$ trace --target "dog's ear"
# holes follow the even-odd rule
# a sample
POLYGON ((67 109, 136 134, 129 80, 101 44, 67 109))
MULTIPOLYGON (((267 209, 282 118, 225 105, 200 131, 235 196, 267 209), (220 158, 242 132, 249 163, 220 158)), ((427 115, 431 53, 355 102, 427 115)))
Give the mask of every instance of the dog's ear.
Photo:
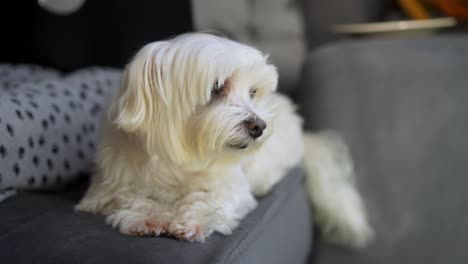
POLYGON ((162 42, 156 42, 147 45, 140 50, 126 67, 123 73, 120 90, 111 107, 110 116, 118 127, 128 132, 134 132, 140 129, 144 126, 150 124, 155 111, 156 104, 161 103, 160 100, 165 101, 165 97, 161 88, 162 84, 163 65, 161 51, 168 43, 162 42))

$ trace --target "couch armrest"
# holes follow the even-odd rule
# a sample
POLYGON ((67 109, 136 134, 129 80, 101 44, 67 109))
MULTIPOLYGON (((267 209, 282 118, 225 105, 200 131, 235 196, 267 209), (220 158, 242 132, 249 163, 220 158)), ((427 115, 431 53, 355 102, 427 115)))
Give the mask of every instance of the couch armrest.
POLYGON ((321 258, 320 263, 465 263, 468 259, 464 250, 468 235, 466 224, 468 217, 468 203, 466 196, 468 162, 468 36, 439 35, 419 38, 350 41, 329 45, 309 54, 304 68, 301 87, 296 94, 301 112, 304 116, 308 128, 332 128, 340 131, 348 142, 356 165, 357 181, 369 209, 371 223, 376 231, 376 241, 370 248, 361 253, 340 252, 324 246, 316 254, 321 258))

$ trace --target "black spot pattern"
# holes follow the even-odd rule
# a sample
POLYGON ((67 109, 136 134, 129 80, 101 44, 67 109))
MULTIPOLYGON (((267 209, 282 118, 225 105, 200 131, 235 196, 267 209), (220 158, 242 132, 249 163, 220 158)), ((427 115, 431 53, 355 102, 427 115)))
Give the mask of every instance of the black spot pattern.
POLYGON ((34 108, 37 109, 38 109, 38 104, 37 103, 33 101, 29 101, 29 105, 34 108))
MULTIPOLYGON (((17 105, 17 106, 21 106, 21 103, 17 100, 19 99, 13 98, 11 100, 12 104, 13 103, 17 105)), ((11 94, 11 96, 14 96, 16 94, 11 94)))
POLYGON ((27 116, 30 120, 34 120, 34 114, 28 110, 26 110, 26 114, 27 116))
POLYGON ((82 131, 84 135, 85 133, 85 136, 88 132, 88 126, 85 124, 82 125, 82 131))
POLYGON ((80 93, 80 97, 82 100, 86 100, 87 99, 87 95, 85 91, 81 91, 80 93))
POLYGON ((13 127, 9 124, 7 124, 6 127, 8 133, 12 138, 14 135, 14 131, 13 127))
POLYGON ((0 157, 5 158, 7 155, 7 151, 5 147, 3 146, 5 145, 0 145, 0 157))
POLYGON ((78 150, 77 152, 77 156, 81 159, 84 159, 85 155, 84 157, 84 152, 82 150, 78 150))
POLYGON ((54 166, 54 165, 51 159, 47 159, 46 163, 49 170, 53 170, 54 166))
POLYGON ((45 129, 43 130, 47 130, 48 126, 48 122, 45 118, 43 121, 42 119, 41 125, 42 123, 42 127, 45 129))
POLYGON ((39 67, 19 65, 8 65, 0 63, 0 168, 4 168, 0 174, 0 193, 8 188, 13 190, 18 188, 31 189, 49 188, 62 186, 80 175, 87 175, 92 167, 92 162, 95 156, 98 135, 96 132, 102 123, 102 115, 106 113, 104 107, 117 89, 120 73, 114 70, 105 70, 96 68, 83 70, 72 73, 64 78, 57 72, 39 67))
POLYGON ((18 176, 20 172, 20 168, 18 163, 15 163, 13 166, 13 171, 16 176, 18 176))
POLYGON ((15 113, 16 111, 16 115, 18 119, 23 120, 24 119, 22 114, 20 110, 16 110, 15 113))
POLYGON ((94 104, 90 110, 90 114, 93 116, 95 116, 100 112, 101 108, 102 107, 98 104, 94 104))
POLYGON ((89 123, 89 131, 92 133, 96 131, 96 129, 95 125, 91 123, 90 125, 89 123))
POLYGON ((35 179, 32 175, 32 177, 30 177, 28 181, 28 185, 30 186, 34 185, 35 181, 35 179))
POLYGON ((34 145, 34 141, 31 135, 28 139, 28 144, 30 148, 33 148, 35 144, 34 145))
POLYGON ((48 182, 48 179, 46 175, 44 173, 41 177, 42 182, 45 186, 48 182))
POLYGON ((98 87, 95 92, 97 93, 95 94, 102 96, 104 93, 102 89, 100 88, 102 87, 98 87))
POLYGON ((67 144, 69 141, 69 136, 65 134, 64 134, 62 138, 64 143, 67 144))
POLYGON ((45 142, 45 140, 43 136, 41 136, 43 135, 39 136, 38 143, 39 146, 43 146, 45 142))
POLYGON ((52 114, 49 115, 49 120, 51 124, 55 124, 55 116, 52 114))
POLYGON ((71 121, 70 116, 68 114, 64 114, 64 119, 66 123, 70 123, 71 121))
POLYGON ((54 103, 53 102, 52 107, 56 113, 60 113, 61 111, 60 107, 56 104, 54 103))
POLYGON ((90 150, 94 150, 95 149, 95 145, 94 142, 90 141, 88 143, 88 148, 89 146, 90 150))
POLYGON ((70 163, 66 158, 64 161, 64 166, 65 170, 69 171, 71 167, 70 164, 70 163))
POLYGON ((23 158, 25 151, 26 150, 22 147, 19 147, 18 152, 18 158, 21 159, 23 158))
POLYGON ((51 148, 53 154, 56 155, 57 155, 59 151, 59 147, 55 144, 53 144, 52 146, 52 150, 51 148))
POLYGON ((70 109, 75 110, 76 110, 76 103, 73 101, 69 101, 69 105, 70 109))
POLYGON ((66 96, 70 96, 73 94, 67 89, 64 90, 64 95, 66 96))
POLYGON ((34 155, 32 160, 35 167, 38 167, 39 165, 39 157, 36 155, 34 155))

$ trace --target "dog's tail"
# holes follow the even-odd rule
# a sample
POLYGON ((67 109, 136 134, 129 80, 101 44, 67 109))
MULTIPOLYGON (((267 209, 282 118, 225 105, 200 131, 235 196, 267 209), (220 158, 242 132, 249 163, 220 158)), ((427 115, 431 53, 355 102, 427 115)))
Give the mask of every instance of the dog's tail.
POLYGON ((304 158, 307 176, 306 179, 306 188, 310 198, 314 213, 314 217, 320 229, 325 240, 343 246, 355 248, 361 248, 367 245, 369 241, 373 238, 373 231, 368 222, 365 208, 361 197, 354 184, 354 170, 352 160, 350 156, 349 151, 344 141, 336 132, 330 131, 318 133, 306 133, 304 137, 304 158))

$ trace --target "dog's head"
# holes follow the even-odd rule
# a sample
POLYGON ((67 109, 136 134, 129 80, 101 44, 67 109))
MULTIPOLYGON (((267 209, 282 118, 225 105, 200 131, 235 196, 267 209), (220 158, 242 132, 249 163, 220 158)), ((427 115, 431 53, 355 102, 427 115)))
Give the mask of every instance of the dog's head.
POLYGON ((269 124, 267 98, 269 93, 276 89, 278 79, 276 68, 267 62, 267 56, 254 48, 217 36, 199 33, 182 35, 170 40, 151 43, 142 48, 127 66, 123 76, 121 89, 113 104, 110 115, 115 125, 126 132, 134 133, 142 139, 148 152, 177 163, 197 162, 201 160, 230 159, 255 148, 266 138, 269 124))

